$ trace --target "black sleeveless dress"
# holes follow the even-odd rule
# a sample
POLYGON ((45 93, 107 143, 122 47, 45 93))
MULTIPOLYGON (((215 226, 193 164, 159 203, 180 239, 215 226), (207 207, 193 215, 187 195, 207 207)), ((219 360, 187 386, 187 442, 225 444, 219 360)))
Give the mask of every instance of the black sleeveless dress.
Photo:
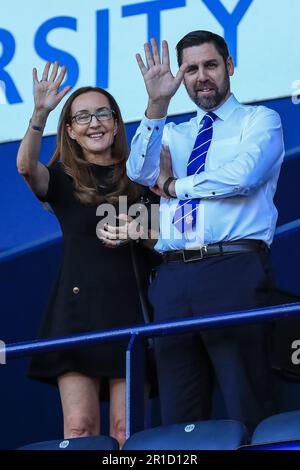
MULTIPOLYGON (((72 178, 65 173, 60 162, 54 168, 49 169, 50 177, 48 193, 43 200, 49 202, 60 223, 63 235, 63 259, 58 278, 53 290, 40 332, 39 338, 47 338, 135 325, 144 323, 136 281, 132 264, 130 243, 116 248, 107 248, 96 236, 96 226, 100 219, 96 214, 97 205, 85 205, 75 198, 72 178)), ((122 341, 112 343, 43 354, 34 356, 31 362, 29 373, 30 377, 49 382, 56 382, 57 376, 69 371, 76 371, 92 377, 125 377, 125 352, 128 341, 122 341)), ((101 188, 105 187, 111 176, 114 167, 108 166, 91 165, 92 174, 101 188)), ((144 249, 135 243, 135 249, 140 250, 144 249)), ((143 253, 138 260, 146 259, 143 253)), ((144 272, 148 272, 146 266, 144 272)))

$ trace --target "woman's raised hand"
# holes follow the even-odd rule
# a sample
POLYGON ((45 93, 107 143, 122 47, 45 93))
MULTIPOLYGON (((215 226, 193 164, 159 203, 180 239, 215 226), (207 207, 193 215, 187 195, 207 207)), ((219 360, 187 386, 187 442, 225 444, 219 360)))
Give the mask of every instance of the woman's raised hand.
POLYGON ((66 86, 59 92, 59 88, 65 77, 66 73, 66 68, 64 65, 61 69, 59 73, 58 72, 59 66, 57 61, 55 61, 52 67, 52 71, 49 78, 48 77, 50 71, 51 63, 47 62, 43 71, 41 80, 38 79, 37 70, 35 67, 33 70, 34 92, 34 97, 35 107, 36 111, 44 111, 48 113, 54 109, 60 102, 67 93, 70 90, 71 86, 66 86))

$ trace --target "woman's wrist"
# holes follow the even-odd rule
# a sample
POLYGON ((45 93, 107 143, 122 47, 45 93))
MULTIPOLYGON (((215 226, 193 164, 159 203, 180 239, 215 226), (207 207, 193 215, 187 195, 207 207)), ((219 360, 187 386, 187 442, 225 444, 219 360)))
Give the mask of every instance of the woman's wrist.
POLYGON ((44 128, 46 124, 49 113, 48 111, 41 110, 34 110, 32 116, 30 120, 30 124, 32 128, 32 126, 38 127, 44 129, 44 128))

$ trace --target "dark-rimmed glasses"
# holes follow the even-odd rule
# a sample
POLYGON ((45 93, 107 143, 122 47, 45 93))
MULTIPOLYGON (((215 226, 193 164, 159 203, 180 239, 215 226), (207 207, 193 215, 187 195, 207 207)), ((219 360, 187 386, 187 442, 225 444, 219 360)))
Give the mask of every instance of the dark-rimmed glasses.
POLYGON ((103 121, 111 119, 116 115, 115 111, 109 108, 102 108, 93 113, 85 112, 81 112, 77 114, 74 115, 71 119, 72 121, 75 120, 77 124, 81 125, 85 125, 90 123, 94 115, 98 121, 103 121))

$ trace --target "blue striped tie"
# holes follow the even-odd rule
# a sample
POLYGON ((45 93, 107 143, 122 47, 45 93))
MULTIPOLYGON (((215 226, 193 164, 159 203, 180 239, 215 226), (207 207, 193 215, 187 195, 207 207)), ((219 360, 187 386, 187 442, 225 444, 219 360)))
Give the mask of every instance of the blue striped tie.
MULTIPOLYGON (((187 176, 198 174, 204 170, 206 157, 211 143, 213 132, 213 124, 217 117, 213 112, 208 112, 203 118, 201 122, 201 126, 196 138, 196 140, 187 165, 187 176)), ((187 200, 180 200, 175 210, 173 221, 173 223, 178 230, 183 233, 187 229, 195 225, 197 209, 200 199, 189 199, 187 200)))

